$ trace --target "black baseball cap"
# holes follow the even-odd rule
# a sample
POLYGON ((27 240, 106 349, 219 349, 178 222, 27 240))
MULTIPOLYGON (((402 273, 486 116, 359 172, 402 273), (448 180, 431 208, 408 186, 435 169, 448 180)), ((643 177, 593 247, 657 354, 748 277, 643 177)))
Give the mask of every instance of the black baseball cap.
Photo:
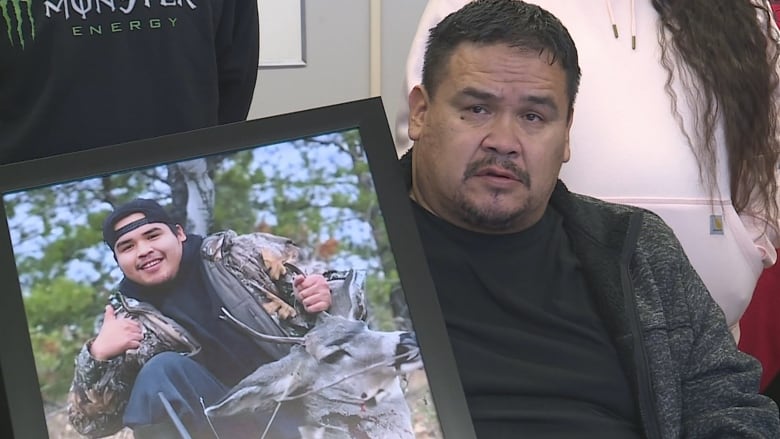
POLYGON ((175 225, 175 223, 165 209, 160 206, 156 201, 148 199, 138 198, 121 205, 114 209, 104 220, 102 228, 104 242, 113 250, 116 243, 121 236, 143 225, 154 223, 164 223, 168 225, 175 225), (134 213, 141 213, 145 216, 122 227, 118 230, 114 230, 116 223, 134 213))

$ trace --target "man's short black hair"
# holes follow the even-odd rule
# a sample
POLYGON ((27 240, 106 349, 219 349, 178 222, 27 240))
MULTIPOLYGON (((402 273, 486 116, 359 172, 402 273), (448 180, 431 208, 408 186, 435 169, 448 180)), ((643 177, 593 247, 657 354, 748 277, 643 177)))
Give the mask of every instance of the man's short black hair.
POLYGON ((146 224, 157 223, 165 223, 176 234, 176 224, 164 208, 155 201, 149 199, 138 198, 117 207, 104 220, 102 228, 104 241, 113 251, 116 243, 120 237, 126 233, 146 224), (144 218, 132 222, 115 231, 114 228, 117 222, 126 217, 135 213, 142 213, 144 218))
POLYGON ((447 67, 452 54, 461 43, 472 43, 480 45, 504 44, 521 49, 549 55, 550 65, 558 61, 566 73, 570 115, 580 82, 581 71, 578 62, 578 53, 572 37, 559 19, 541 7, 518 0, 475 0, 447 16, 437 25, 430 30, 423 65, 422 83, 430 98, 433 99, 438 85, 446 74, 447 67))

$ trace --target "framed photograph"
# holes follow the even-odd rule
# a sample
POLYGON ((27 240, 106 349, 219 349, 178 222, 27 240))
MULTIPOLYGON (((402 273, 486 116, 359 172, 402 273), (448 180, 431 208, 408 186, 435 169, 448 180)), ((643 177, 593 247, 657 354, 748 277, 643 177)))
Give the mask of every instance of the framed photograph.
MULTIPOLYGON (((210 421, 237 414, 273 413, 254 437, 274 438, 266 433, 278 410, 293 402, 303 409, 296 423, 302 437, 379 437, 456 438, 473 437, 473 429, 420 242, 380 97, 330 106, 0 167, 0 273, 5 289, 0 295, 1 369, 15 438, 81 438, 84 430, 117 438, 133 437, 117 412, 91 423, 101 408, 123 400, 136 375, 119 384, 120 378, 102 378, 100 389, 73 390, 78 355, 91 356, 90 343, 108 319, 130 318, 143 323, 143 343, 154 334, 134 312, 143 301, 126 284, 137 265, 124 265, 124 249, 104 243, 103 221, 116 207, 138 198, 156 201, 182 229, 156 227, 157 233, 184 236, 183 249, 196 238, 204 268, 239 259, 237 248, 244 249, 241 281, 272 319, 276 335, 259 330, 238 307, 193 308, 225 325, 235 325, 246 338, 271 345, 289 345, 272 358, 236 361, 234 370, 248 370, 216 400, 201 399, 202 411, 210 421), (277 286, 298 276, 321 275, 329 282, 332 303, 326 312, 305 313, 295 298, 269 305, 271 287, 256 286, 244 266, 257 268, 277 286), (69 407, 91 404, 75 425, 69 407), (310 319, 292 330, 284 323, 305 315, 310 319), (112 427, 107 417, 118 414, 112 427)), ((183 439, 192 434, 162 397, 167 417, 183 439)), ((188 322, 161 312, 157 317, 197 334, 188 322)), ((138 347, 115 356, 126 363, 142 356, 138 347)), ((213 437, 230 437, 216 423, 212 423, 213 437)), ((160 354, 155 352, 138 361, 141 369, 160 354)), ((218 282, 204 276, 203 284, 216 290, 218 282)), ((177 309, 178 303, 159 305, 159 309, 177 309)), ((202 289, 198 282, 183 294, 202 289)))
POLYGON ((258 2, 260 51, 259 52, 259 68, 296 67, 306 66, 305 51, 305 29, 304 0, 255 0, 258 2))

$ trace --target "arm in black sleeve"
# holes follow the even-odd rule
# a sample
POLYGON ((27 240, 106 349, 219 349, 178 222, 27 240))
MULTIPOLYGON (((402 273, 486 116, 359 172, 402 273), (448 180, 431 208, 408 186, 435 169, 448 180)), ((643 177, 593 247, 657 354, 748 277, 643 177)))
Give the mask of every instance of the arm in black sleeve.
POLYGON ((259 56, 259 22, 257 4, 257 0, 229 0, 224 4, 216 38, 219 90, 219 111, 218 116, 220 124, 246 120, 253 96, 256 82, 259 56))

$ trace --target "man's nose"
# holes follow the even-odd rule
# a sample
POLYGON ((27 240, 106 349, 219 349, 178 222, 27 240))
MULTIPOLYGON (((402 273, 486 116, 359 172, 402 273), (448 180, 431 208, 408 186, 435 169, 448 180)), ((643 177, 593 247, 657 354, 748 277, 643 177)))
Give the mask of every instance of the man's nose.
POLYGON ((490 150, 495 153, 503 155, 518 155, 521 149, 520 130, 518 122, 514 116, 509 114, 504 114, 499 117, 495 118, 486 137, 484 138, 482 146, 490 150))
POLYGON ((143 240, 141 240, 136 244, 137 250, 138 255, 141 256, 145 255, 152 251, 152 247, 147 241, 143 240))

